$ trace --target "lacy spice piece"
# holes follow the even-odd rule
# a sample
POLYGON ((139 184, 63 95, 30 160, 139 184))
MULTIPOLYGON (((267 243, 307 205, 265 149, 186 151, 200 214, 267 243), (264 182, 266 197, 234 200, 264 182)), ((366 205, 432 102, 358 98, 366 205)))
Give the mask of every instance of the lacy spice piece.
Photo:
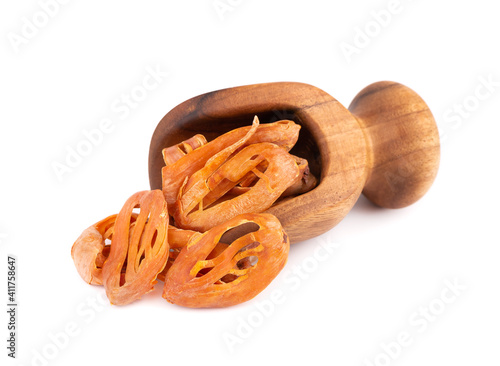
POLYGON ((224 307, 241 303, 254 297, 270 284, 282 269, 287 261, 289 249, 289 240, 277 218, 269 214, 246 214, 234 218, 213 228, 201 236, 194 236, 181 251, 173 265, 167 273, 164 286, 163 297, 172 303, 188 307, 198 308, 207 307, 224 307), (244 230, 234 240, 228 239, 229 243, 223 243, 223 237, 226 232, 239 228, 244 230), (214 250, 216 254, 211 255, 214 250))

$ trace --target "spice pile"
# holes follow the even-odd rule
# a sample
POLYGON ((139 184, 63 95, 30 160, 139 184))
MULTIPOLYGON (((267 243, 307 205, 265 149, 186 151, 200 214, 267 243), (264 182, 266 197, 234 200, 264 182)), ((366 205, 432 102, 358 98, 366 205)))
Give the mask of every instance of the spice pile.
POLYGON ((87 283, 104 286, 111 304, 123 305, 133 302, 152 290, 158 279, 164 281, 163 297, 171 303, 194 308, 231 306, 251 299, 268 286, 286 264, 289 248, 289 240, 278 219, 272 215, 263 212, 284 197, 301 194, 314 188, 316 180, 309 170, 307 161, 288 153, 298 140, 300 126, 288 120, 260 125, 256 116, 251 126, 235 129, 208 142, 203 135, 197 135, 177 145, 165 148, 162 153, 166 165, 162 169, 162 190, 144 191, 136 193, 129 198, 119 213, 108 217, 85 230, 73 245, 71 254, 79 274, 87 283))

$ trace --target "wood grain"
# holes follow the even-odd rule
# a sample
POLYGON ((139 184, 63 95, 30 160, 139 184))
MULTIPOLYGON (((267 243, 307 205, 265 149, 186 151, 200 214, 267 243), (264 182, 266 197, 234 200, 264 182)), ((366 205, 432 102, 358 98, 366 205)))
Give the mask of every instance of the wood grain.
POLYGON ((302 126, 298 142, 290 153, 308 159, 312 173, 320 180, 316 188, 304 194, 283 200, 271 207, 267 212, 277 216, 293 243, 312 238, 329 230, 342 220, 355 203, 364 189, 368 197, 381 206, 398 207, 405 203, 410 203, 422 195, 434 177, 437 165, 435 157, 435 145, 439 146, 437 131, 430 127, 432 118, 414 98, 421 100, 416 94, 400 84, 392 83, 367 88, 357 96, 351 105, 354 115, 326 92, 308 84, 289 82, 278 82, 237 87, 207 93, 185 101, 170 111, 159 123, 152 137, 149 156, 149 172, 151 189, 161 189, 161 169, 164 164, 161 152, 164 147, 176 144, 198 133, 203 134, 210 140, 234 128, 250 125, 254 115, 258 115, 261 123, 272 122, 282 119, 291 119, 302 126), (406 188, 404 173, 401 166, 408 168, 408 161, 418 158, 418 162, 412 163, 411 184, 406 188), (383 180, 387 171, 392 174, 395 170, 399 175, 391 181, 389 193, 381 193, 377 190, 387 191, 387 184, 383 180), (424 138, 419 126, 421 119, 429 137, 424 138), (390 136, 382 134, 384 120, 390 136), (387 103, 387 107, 374 108, 380 102, 387 103), (391 98, 394 93, 400 95, 395 103, 391 98), (414 136, 418 141, 425 139, 426 143, 414 142, 414 136), (376 117, 378 113, 382 113, 382 119, 376 117), (393 148, 393 143, 397 149, 381 152, 393 148), (407 105, 404 98, 410 98, 407 105))
POLYGON ((437 174, 440 157, 439 135, 435 121, 431 112, 425 102, 411 89, 398 83, 385 81, 372 84, 361 91, 350 104, 349 109, 357 118, 366 135, 369 154, 368 159, 368 178, 362 193, 370 200, 381 207, 392 208, 402 208, 414 203, 426 193, 432 184, 437 174))

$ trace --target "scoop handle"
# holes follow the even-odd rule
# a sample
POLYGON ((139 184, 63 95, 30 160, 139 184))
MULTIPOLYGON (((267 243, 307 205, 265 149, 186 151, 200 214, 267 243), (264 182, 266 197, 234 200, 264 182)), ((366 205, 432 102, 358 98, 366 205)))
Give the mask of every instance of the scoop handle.
POLYGON ((348 109, 354 115, 363 131, 367 145, 367 177, 363 193, 369 200, 379 206, 389 208, 398 208, 405 207, 419 200, 428 190, 432 184, 437 174, 440 157, 440 146, 438 129, 434 118, 428 106, 418 94, 411 89, 399 83, 387 81, 383 81, 372 84, 361 90, 351 103, 348 109))

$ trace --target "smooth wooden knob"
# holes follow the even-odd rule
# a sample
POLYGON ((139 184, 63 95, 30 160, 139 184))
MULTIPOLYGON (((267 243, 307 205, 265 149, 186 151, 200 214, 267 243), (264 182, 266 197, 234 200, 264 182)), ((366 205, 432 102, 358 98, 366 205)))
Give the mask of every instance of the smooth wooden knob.
POLYGON ((431 112, 426 104, 419 95, 409 88, 399 83, 385 81, 372 84, 365 88, 354 98, 349 107, 349 111, 355 116, 364 132, 367 145, 367 180, 363 189, 363 194, 372 202, 382 207, 391 208, 398 208, 405 207, 417 201, 428 191, 436 176, 438 169, 440 157, 439 135, 435 121, 431 112))

